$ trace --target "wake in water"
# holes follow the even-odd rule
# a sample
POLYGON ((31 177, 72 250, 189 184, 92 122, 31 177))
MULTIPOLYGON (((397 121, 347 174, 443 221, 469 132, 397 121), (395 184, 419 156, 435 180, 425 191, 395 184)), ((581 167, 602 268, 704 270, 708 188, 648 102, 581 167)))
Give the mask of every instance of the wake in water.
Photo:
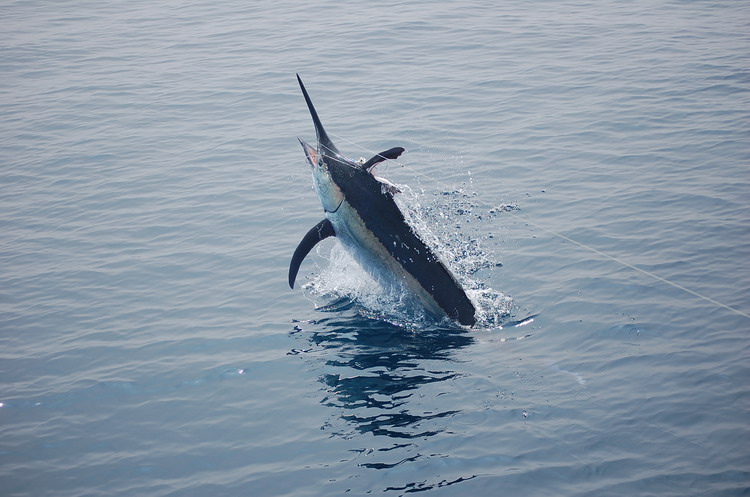
MULTIPOLYGON (((408 223, 422 240, 433 250, 459 281, 476 308, 476 328, 493 328, 500 327, 512 320, 513 298, 489 287, 476 276, 488 276, 488 270, 502 265, 497 260, 497 256, 490 247, 494 240, 488 226, 498 210, 479 207, 470 201, 476 194, 462 190, 444 191, 429 196, 423 192, 417 192, 404 185, 397 185, 402 193, 396 196, 397 203, 408 223)), ((328 260, 328 266, 320 267, 318 273, 304 286, 311 298, 321 297, 329 301, 320 310, 335 311, 353 308, 363 316, 386 321, 396 325, 411 328, 421 328, 433 326, 456 325, 446 319, 439 323, 426 313, 419 301, 401 283, 390 280, 389 275, 371 275, 362 268, 338 241, 328 253, 318 248, 318 253, 328 260)))

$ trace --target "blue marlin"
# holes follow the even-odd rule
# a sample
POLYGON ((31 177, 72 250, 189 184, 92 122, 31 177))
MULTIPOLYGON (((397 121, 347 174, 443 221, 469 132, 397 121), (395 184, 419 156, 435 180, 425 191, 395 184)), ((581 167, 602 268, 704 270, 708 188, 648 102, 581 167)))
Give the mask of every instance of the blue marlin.
POLYGON ((400 146, 376 154, 364 163, 354 161, 341 154, 326 132, 301 79, 296 75, 313 121, 317 137, 317 149, 299 139, 312 170, 313 182, 324 211, 324 219, 310 229, 296 248, 290 264, 288 277, 290 287, 294 289, 294 283, 302 261, 318 242, 332 236, 337 237, 365 270, 379 280, 385 274, 395 281, 404 284, 417 298, 428 312, 437 317, 445 316, 463 325, 470 326, 476 323, 475 307, 456 278, 407 223, 393 197, 398 191, 396 186, 372 174, 373 167, 382 161, 396 159, 406 150, 400 146))

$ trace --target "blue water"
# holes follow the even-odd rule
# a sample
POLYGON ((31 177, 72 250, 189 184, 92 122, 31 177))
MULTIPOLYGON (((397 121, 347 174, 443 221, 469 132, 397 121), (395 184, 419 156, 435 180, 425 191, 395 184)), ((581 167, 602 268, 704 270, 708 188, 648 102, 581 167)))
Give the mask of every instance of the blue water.
POLYGON ((0 6, 0 451, 0 485, 4 496, 313 496, 378 494, 622 496, 748 495, 750 485, 750 3, 737 1, 646 2, 382 2, 371 5, 335 2, 133 2, 9 1, 0 6), (341 150, 354 158, 399 145, 408 150, 398 163, 378 165, 378 173, 404 188, 399 200, 410 218, 481 304, 481 325, 469 331, 429 323, 392 295, 383 295, 331 239, 304 262, 295 291, 285 282, 289 259, 300 238, 323 215, 296 137, 315 140, 312 124, 294 76, 301 73, 323 120, 341 150))

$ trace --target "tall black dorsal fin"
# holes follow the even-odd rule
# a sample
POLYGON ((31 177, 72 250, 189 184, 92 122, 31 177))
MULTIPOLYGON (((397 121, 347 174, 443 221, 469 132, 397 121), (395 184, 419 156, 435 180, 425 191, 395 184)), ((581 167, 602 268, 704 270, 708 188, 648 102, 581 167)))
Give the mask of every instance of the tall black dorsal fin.
POLYGON ((381 152, 377 154, 371 158, 361 166, 365 170, 369 170, 377 164, 385 160, 392 160, 397 158, 406 150, 402 147, 395 147, 388 150, 381 152))
POLYGON ((307 232, 295 250, 289 268, 289 282, 290 288, 294 288, 294 283, 301 264, 306 256, 317 243, 326 238, 331 236, 335 236, 333 226, 328 219, 323 219, 307 232))

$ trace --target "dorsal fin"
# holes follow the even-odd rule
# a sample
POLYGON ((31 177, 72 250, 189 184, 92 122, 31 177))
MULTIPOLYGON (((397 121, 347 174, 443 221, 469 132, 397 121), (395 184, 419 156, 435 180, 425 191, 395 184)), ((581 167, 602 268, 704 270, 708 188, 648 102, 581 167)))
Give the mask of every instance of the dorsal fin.
POLYGON ((290 263, 288 279, 290 288, 294 288, 294 283, 301 264, 306 256, 317 243, 326 238, 332 236, 336 236, 331 222, 327 219, 323 219, 306 233, 302 240, 297 247, 290 263))
POLYGON ((392 160, 397 158, 406 150, 402 147, 395 147, 388 150, 379 153, 374 156, 362 165, 362 169, 369 171, 373 167, 379 163, 385 160, 392 160))

